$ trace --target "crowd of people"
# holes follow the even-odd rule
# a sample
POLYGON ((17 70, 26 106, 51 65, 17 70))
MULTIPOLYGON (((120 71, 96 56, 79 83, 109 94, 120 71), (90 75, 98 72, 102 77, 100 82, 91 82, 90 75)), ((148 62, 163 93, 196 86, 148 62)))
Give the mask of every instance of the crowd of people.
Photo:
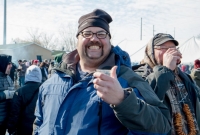
POLYGON ((96 135, 195 135, 200 135, 200 59, 194 60, 194 67, 189 71, 181 63, 182 54, 177 48, 179 44, 170 34, 159 33, 152 37, 148 43, 144 52, 145 56, 139 65, 131 66, 130 56, 118 46, 113 46, 110 41, 111 37, 110 28, 109 24, 112 22, 112 17, 106 12, 100 9, 96 9, 87 14, 81 16, 78 21, 78 30, 76 36, 78 41, 76 50, 63 55, 57 66, 54 66, 54 62, 49 62, 45 60, 41 63, 37 60, 18 60, 18 68, 12 61, 12 56, 4 54, 0 54, 0 135, 5 135, 6 131, 11 135, 96 135), (14 83, 17 77, 19 89, 15 87, 14 83), (18 74, 15 78, 15 72, 18 74))
POLYGON ((41 62, 38 60, 18 60, 18 66, 17 68, 16 64, 12 63, 12 67, 10 73, 10 75, 9 75, 15 84, 16 88, 18 86, 22 87, 24 85, 25 81, 25 75, 26 71, 31 65, 35 65, 39 67, 42 73, 42 82, 46 81, 48 79, 49 75, 51 72, 52 68, 54 68, 54 62, 49 60, 49 62, 46 58, 43 62, 41 62))

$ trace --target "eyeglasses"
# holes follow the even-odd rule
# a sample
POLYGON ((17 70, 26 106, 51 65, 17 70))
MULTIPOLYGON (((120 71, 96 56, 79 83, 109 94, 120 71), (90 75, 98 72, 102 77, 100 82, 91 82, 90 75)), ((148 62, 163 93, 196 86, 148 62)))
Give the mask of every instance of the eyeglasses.
POLYGON ((94 33, 90 31, 82 31, 84 32, 80 32, 80 33, 83 37, 88 39, 93 37, 93 36, 95 33, 98 39, 102 39, 106 38, 107 34, 110 34, 107 32, 101 31, 94 33))
POLYGON ((154 46, 154 49, 161 50, 163 49, 166 50, 170 48, 174 48, 179 49, 175 47, 177 46, 166 47, 160 46, 154 46))

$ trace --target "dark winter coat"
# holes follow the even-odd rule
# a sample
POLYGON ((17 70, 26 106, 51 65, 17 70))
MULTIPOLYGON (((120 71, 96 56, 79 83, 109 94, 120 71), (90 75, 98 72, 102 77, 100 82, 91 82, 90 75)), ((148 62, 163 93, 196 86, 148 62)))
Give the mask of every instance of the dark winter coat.
POLYGON ((13 87, 13 83, 10 77, 7 75, 5 73, 8 63, 11 62, 11 56, 1 54, 0 57, 0 125, 5 124, 9 109, 9 107, 10 99, 6 99, 6 96, 3 91, 6 90, 8 90, 8 87, 13 87))
POLYGON ((33 130, 32 126, 35 118, 34 114, 37 98, 38 96, 39 86, 42 84, 38 82, 26 82, 25 85, 16 91, 12 100, 12 106, 11 111, 9 117, 8 123, 7 125, 8 131, 10 134, 16 131, 16 127, 17 129, 17 135, 31 135, 33 130))
POLYGON ((48 73, 46 67, 40 67, 42 75, 42 82, 46 81, 48 78, 48 73), (45 72, 46 70, 46 74, 45 72))
MULTIPOLYGON (((134 70, 135 72, 141 76, 147 81, 148 81, 150 85, 153 89, 157 95, 169 109, 170 110, 172 111, 168 97, 166 94, 166 91, 169 90, 170 87, 172 82, 174 82, 175 76, 173 71, 161 65, 155 66, 152 70, 148 64, 145 65, 143 65, 137 69, 134 70)), ((200 127, 200 90, 195 84, 189 76, 183 72, 178 68, 178 76, 180 77, 184 84, 187 91, 192 98, 193 96, 193 106, 195 110, 196 119, 198 124, 199 129, 200 127)), ((131 68, 134 69, 134 68, 135 67, 131 68)), ((173 117, 172 114, 171 117, 173 117)))
POLYGON ((10 73, 10 75, 9 75, 14 83, 14 78, 17 67, 14 63, 12 63, 12 67, 10 73))

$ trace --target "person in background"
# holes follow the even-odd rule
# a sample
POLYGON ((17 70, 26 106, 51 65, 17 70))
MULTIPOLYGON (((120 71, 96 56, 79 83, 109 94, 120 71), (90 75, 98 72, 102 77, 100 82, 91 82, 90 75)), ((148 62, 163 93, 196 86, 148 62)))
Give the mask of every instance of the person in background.
POLYGON ((15 81, 15 73, 17 68, 16 63, 15 65, 12 61, 12 67, 9 75, 11 78, 14 83, 15 81))
POLYGON ((181 70, 182 72, 186 72, 186 65, 182 64, 181 66, 181 70))
POLYGON ((53 60, 50 64, 49 68, 48 69, 48 78, 52 77, 51 76, 54 72, 53 68, 54 70, 54 64, 53 60))
POLYGON ((186 74, 190 74, 191 73, 190 68, 190 67, 187 63, 185 66, 185 72, 186 74))
POLYGON ((168 114, 169 112, 164 104, 160 101, 151 88, 145 81, 131 70, 131 64, 129 55, 117 46, 116 47, 112 46, 110 41, 111 37, 109 28, 109 24, 112 20, 111 16, 101 9, 97 9, 92 12, 82 16, 79 20, 79 25, 77 35, 78 40, 77 49, 67 54, 60 65, 52 76, 41 85, 35 112, 36 118, 34 125, 34 135, 47 135, 51 134, 58 135, 122 135, 133 135, 137 134, 150 135, 167 134, 170 130, 170 122, 168 118, 168 114))
POLYGON ((46 63, 45 62, 41 62, 40 67, 42 75, 42 83, 46 81, 48 78, 48 72, 46 67, 46 63))
POLYGON ((49 61, 46 59, 44 60, 45 66, 47 69, 48 71, 49 65, 49 61))
POLYGON ((35 118, 34 113, 40 85, 41 85, 42 77, 41 71, 39 67, 35 65, 32 65, 27 69, 25 77, 25 85, 17 90, 16 91, 12 100, 12 104, 10 114, 9 112, 9 117, 7 125, 8 133, 12 135, 12 134, 17 135, 32 135, 33 127, 33 123, 35 118))
POLYGON ((30 66, 30 62, 26 61, 28 62, 25 62, 26 67, 28 68, 30 66))
POLYGON ((60 53, 56 55, 54 59, 55 61, 55 63, 56 65, 61 63, 63 58, 65 55, 64 54, 66 53, 60 53))
POLYGON ((37 66, 39 61, 37 60, 32 60, 32 65, 36 65, 37 66))
POLYGON ((5 135, 6 131, 6 124, 8 116, 9 110, 9 103, 11 98, 12 100, 15 91, 12 89, 10 88, 14 88, 13 82, 9 75, 12 67, 12 65, 11 61, 12 57, 8 55, 4 54, 0 54, 0 135, 5 135))
POLYGON ((27 61, 28 60, 24 59, 21 61, 25 64, 27 61))
POLYGON ((200 123, 200 89, 193 82, 189 75, 180 70, 177 65, 181 62, 182 55, 178 49, 177 50, 178 42, 170 34, 158 33, 149 41, 146 47, 145 51, 145 55, 142 65, 136 69, 134 71, 144 78, 148 82, 155 92, 161 101, 168 107, 170 111, 170 115, 172 123, 172 130, 170 135, 186 135, 184 134, 193 135, 199 135, 200 123))
POLYGON ((41 62, 38 60, 37 65, 39 68, 41 63, 41 62))
POLYGON ((18 77, 19 85, 21 87, 24 85, 25 75, 27 67, 26 67, 25 63, 22 62, 22 60, 18 60, 18 63, 19 65, 17 69, 17 73, 18 77))
POLYGON ((198 59, 197 58, 194 62, 194 68, 192 70, 190 75, 192 79, 196 82, 196 83, 200 88, 200 60, 198 59))

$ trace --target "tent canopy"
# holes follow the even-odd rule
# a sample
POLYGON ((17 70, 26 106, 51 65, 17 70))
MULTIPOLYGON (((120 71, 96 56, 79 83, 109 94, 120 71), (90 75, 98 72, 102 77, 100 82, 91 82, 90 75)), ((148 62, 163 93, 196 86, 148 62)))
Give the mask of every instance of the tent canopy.
MULTIPOLYGON (((181 61, 182 63, 191 64, 193 64, 194 60, 199 59, 200 59, 200 40, 194 37, 193 37, 183 42, 179 42, 179 49, 182 54, 183 59, 182 57, 181 61)), ((139 63, 144 57, 145 48, 148 42, 149 41, 125 41, 119 44, 120 47, 125 51, 129 53, 130 57, 132 62, 137 63, 139 63)))
POLYGON ((184 58, 181 59, 182 63, 184 63, 193 64, 193 63, 196 59, 200 59, 200 43, 199 39, 198 39, 194 37, 193 37, 189 39, 182 44, 179 45, 180 51, 182 53, 182 57, 184 58))

